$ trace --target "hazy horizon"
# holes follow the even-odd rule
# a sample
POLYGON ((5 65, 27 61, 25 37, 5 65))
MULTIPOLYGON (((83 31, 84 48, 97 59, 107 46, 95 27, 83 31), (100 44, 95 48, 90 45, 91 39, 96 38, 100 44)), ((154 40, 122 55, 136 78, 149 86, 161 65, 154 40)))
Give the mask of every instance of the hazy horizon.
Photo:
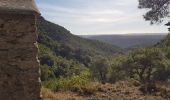
POLYGON ((87 36, 100 35, 98 36, 107 35, 167 35, 169 33, 139 33, 135 32, 137 33, 125 33, 117 34, 119 33, 110 34, 80 34, 79 36, 83 35, 85 36, 88 35, 87 36))
POLYGON ((144 10, 140 10, 136 7, 138 7, 138 0, 129 0, 131 1, 123 0, 106 0, 108 1, 100 0, 68 0, 47 0, 49 1, 36 0, 37 4, 43 17, 52 22, 60 25, 71 31, 71 33, 75 34, 76 35, 101 35, 118 34, 122 34, 153 33, 168 33, 167 27, 163 25, 165 24, 165 22, 159 25, 152 25, 151 27, 150 23, 145 21, 142 16, 145 12, 144 10))

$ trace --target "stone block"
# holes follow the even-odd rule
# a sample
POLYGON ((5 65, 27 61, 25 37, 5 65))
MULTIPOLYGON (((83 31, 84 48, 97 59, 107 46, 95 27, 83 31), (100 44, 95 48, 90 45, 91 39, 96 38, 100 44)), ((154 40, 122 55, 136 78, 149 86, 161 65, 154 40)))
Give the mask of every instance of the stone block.
POLYGON ((39 77, 40 79, 39 68, 39 63, 37 59, 38 47, 37 49, 36 43, 37 37, 36 33, 35 20, 35 16, 31 15, 10 14, 0 14, 0 100, 40 100, 40 84, 39 77))

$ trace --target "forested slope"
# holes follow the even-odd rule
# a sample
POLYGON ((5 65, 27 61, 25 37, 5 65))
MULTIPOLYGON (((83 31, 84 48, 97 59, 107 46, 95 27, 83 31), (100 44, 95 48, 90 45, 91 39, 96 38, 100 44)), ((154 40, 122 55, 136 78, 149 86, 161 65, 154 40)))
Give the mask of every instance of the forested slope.
POLYGON ((74 74, 80 74, 82 70, 83 71, 87 71, 94 59, 95 58, 99 56, 106 58, 112 57, 113 55, 121 53, 121 49, 119 47, 107 44, 102 42, 86 39, 84 39, 74 35, 69 31, 63 27, 50 22, 45 20, 43 17, 39 17, 37 21, 38 33, 39 54, 39 58, 41 65, 42 75, 46 75, 47 76, 42 76, 42 80, 48 80, 46 79, 62 76, 66 76, 74 74))

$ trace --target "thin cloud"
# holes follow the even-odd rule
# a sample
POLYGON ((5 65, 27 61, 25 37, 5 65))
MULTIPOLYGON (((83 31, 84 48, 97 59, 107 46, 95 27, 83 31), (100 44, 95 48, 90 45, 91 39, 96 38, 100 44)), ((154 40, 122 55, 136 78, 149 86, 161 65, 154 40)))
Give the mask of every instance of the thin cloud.
POLYGON ((119 10, 103 9, 95 9, 91 10, 85 9, 79 9, 67 8, 56 6, 54 6, 46 4, 39 4, 39 6, 41 9, 45 9, 45 11, 43 12, 45 15, 52 16, 57 18, 58 17, 63 17, 63 18, 67 17, 68 19, 72 19, 71 21, 73 20, 77 22, 95 23, 106 23, 121 22, 121 21, 124 22, 127 20, 131 19, 132 17, 136 16, 136 14, 130 15, 128 15, 124 12, 119 10), (56 13, 53 12, 58 12, 56 13))
POLYGON ((51 0, 47 1, 41 1, 37 2, 39 8, 42 13, 43 16, 49 20, 54 22, 55 23, 63 26, 70 30, 75 34, 109 34, 118 33, 137 32, 135 31, 141 32, 145 31, 149 33, 151 29, 156 28, 156 31, 161 32, 166 32, 166 27, 158 26, 150 26, 149 23, 145 22, 142 17, 142 15, 146 12, 143 10, 138 10, 137 5, 138 7, 138 3, 137 0, 59 0, 53 1, 55 0, 51 0))

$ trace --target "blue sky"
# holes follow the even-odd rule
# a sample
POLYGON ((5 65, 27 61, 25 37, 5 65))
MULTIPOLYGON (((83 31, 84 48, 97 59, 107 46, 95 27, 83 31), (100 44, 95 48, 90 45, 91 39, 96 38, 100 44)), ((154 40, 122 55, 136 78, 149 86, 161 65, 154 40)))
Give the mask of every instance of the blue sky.
POLYGON ((137 8, 138 4, 137 0, 36 0, 37 4, 38 7, 43 17, 44 17, 48 20, 60 25, 63 26, 69 30, 74 34, 79 35, 85 35, 106 34, 123 34, 134 33, 132 34, 141 33, 167 33, 167 28, 163 24, 159 25, 152 25, 151 27, 150 23, 145 21, 142 16, 146 11, 144 10, 140 10, 137 8))

